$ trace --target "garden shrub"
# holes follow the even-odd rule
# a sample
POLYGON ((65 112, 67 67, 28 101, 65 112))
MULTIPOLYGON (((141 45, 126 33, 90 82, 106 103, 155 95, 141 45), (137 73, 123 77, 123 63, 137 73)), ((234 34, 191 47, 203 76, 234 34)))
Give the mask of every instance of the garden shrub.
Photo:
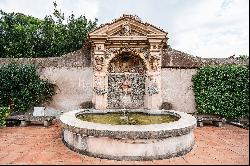
POLYGON ((36 72, 36 67, 33 65, 20 65, 13 63, 0 67, 0 107, 10 107, 11 112, 26 112, 32 107, 47 101, 49 101, 54 93, 54 86, 46 80, 41 80, 36 72))
POLYGON ((172 108, 172 104, 168 102, 163 102, 160 108, 160 109, 171 110, 172 108))
POLYGON ((196 104, 197 109, 197 113, 205 114, 209 114, 221 116, 226 118, 233 119, 241 117, 249 114, 249 70, 246 66, 234 65, 225 65, 223 66, 209 66, 201 68, 192 78, 196 104))
POLYGON ((83 102, 80 104, 80 108, 83 109, 89 109, 93 108, 93 104, 92 101, 85 101, 87 102, 83 102))
POLYGON ((0 107, 0 126, 5 126, 6 122, 6 118, 9 116, 10 112, 10 111, 9 107, 0 107))

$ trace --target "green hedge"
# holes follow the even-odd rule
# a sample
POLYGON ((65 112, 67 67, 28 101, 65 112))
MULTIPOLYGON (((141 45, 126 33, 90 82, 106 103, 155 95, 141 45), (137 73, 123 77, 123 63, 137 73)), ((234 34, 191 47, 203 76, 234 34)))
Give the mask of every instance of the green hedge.
POLYGON ((6 119, 10 113, 10 109, 7 107, 0 107, 0 126, 5 126, 6 123, 6 119))
POLYGON ((225 66, 210 66, 204 67, 199 70, 196 75, 194 75, 192 79, 193 83, 193 87, 195 95, 195 99, 197 106, 197 113, 206 114, 218 115, 227 118, 234 119, 249 114, 249 70, 246 66, 232 65, 227 65, 225 66))
POLYGON ((18 111, 24 112, 28 111, 32 107, 47 101, 49 101, 54 93, 54 86, 46 80, 41 80, 36 72, 36 67, 33 65, 20 65, 13 63, 0 67, 0 107, 10 107, 11 111, 16 112, 20 112, 18 111))

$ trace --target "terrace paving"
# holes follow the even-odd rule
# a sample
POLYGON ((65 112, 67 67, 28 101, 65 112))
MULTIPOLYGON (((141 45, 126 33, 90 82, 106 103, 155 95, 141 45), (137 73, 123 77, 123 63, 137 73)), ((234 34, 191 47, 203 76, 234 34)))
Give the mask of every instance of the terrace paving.
POLYGON ((63 144, 61 134, 61 128, 58 122, 55 124, 47 128, 40 125, 31 125, 27 127, 10 127, 0 128, 0 164, 56 164, 61 165, 82 164, 89 165, 93 164, 97 165, 110 165, 114 164, 119 165, 164 165, 195 165, 221 164, 234 165, 249 165, 249 130, 226 124, 221 128, 209 125, 202 127, 195 128, 195 145, 192 151, 185 155, 180 157, 175 157, 170 159, 147 161, 120 161, 101 159, 82 155, 72 151, 63 144))

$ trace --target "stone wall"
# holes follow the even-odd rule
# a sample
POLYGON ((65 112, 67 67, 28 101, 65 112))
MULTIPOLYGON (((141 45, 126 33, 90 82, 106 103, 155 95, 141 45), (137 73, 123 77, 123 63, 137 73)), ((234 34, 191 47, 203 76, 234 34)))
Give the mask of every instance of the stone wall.
POLYGON ((202 66, 202 63, 201 58, 197 57, 195 57, 186 53, 173 49, 170 47, 163 49, 162 56, 162 68, 196 68, 202 66))
POLYGON ((36 58, 17 58, 13 59, 7 58, 0 58, 0 66, 6 64, 13 62, 20 64, 35 64, 38 69, 38 73, 42 79, 48 79, 52 83, 56 85, 56 93, 49 104, 45 103, 46 111, 45 109, 45 114, 50 115, 54 115, 58 116, 63 112, 65 112, 76 109, 79 109, 82 102, 91 101, 92 99, 92 81, 93 71, 91 65, 91 59, 90 48, 86 46, 81 49, 71 53, 69 53, 60 57, 36 58))
POLYGON ((81 49, 64 55, 60 57, 56 57, 40 58, 0 58, 0 66, 6 64, 13 62, 15 62, 19 64, 35 64, 40 70, 40 68, 53 67, 60 68, 67 67, 65 68, 84 67, 90 67, 91 65, 91 58, 90 47, 88 46, 86 46, 81 49))
POLYGON ((182 69, 168 68, 164 68, 161 73, 162 77, 162 98, 163 102, 168 102, 172 104, 174 110, 190 113, 195 112, 196 108, 195 109, 195 104, 194 93, 192 87, 192 82, 191 80, 193 75, 196 74, 197 69, 182 69))
POLYGON ((79 109, 82 102, 91 101, 92 99, 92 82, 93 72, 92 68, 87 67, 81 68, 64 68, 66 67, 60 68, 47 67, 39 70, 39 74, 43 79, 47 79, 51 82, 56 85, 56 93, 53 97, 53 100, 48 104, 46 104, 46 113, 49 115, 58 115, 62 112, 66 112, 72 110, 79 109))
MULTIPOLYGON (((85 45, 82 49, 76 51, 59 57, 39 58, 20 58, 16 59, 0 58, 0 66, 14 61, 20 64, 35 64, 38 68, 38 74, 43 78, 49 80, 56 85, 56 95, 54 95, 51 103, 46 105, 46 113, 49 115, 58 115, 64 112, 80 108, 80 103, 88 101, 92 101, 93 89, 92 83, 93 75, 90 47, 89 45, 85 45)), ((199 67, 212 64, 218 65, 219 64, 242 64, 249 65, 249 60, 242 60, 238 58, 201 58, 193 56, 171 48, 170 47, 163 50, 162 61, 162 71, 161 76, 162 96, 163 102, 168 102, 172 104, 174 110, 191 113, 196 111, 195 106, 194 94, 192 88, 192 77, 196 72, 199 67)))
POLYGON ((233 56, 226 58, 203 58, 191 55, 177 50, 173 49, 169 46, 169 47, 163 49, 162 56, 162 68, 181 68, 185 69, 192 68, 197 68, 208 65, 219 65, 234 64, 249 65, 249 59, 242 59, 238 57, 233 57, 233 56))

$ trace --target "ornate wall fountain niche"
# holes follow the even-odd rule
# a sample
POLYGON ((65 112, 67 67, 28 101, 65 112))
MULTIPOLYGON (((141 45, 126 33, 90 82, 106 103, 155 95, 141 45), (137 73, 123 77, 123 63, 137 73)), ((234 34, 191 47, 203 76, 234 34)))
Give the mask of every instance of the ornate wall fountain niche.
POLYGON ((110 24, 106 24, 96 29, 89 34, 89 40, 92 45, 92 63, 94 74, 93 86, 94 94, 92 100, 96 109, 84 109, 71 111, 63 114, 60 118, 63 128, 63 141, 65 145, 74 151, 96 157, 119 160, 148 160, 169 158, 185 154, 193 148, 194 144, 194 137, 193 130, 196 126, 196 118, 185 113, 172 110, 158 109, 162 103, 161 90, 161 70, 162 50, 166 45, 167 37, 167 33, 147 23, 143 23, 136 17, 129 15, 124 15, 110 24))
POLYGON ((92 54, 94 77, 93 84, 94 82, 94 93, 92 101, 94 104, 96 109, 119 108, 134 108, 157 109, 160 107, 162 101, 161 94, 161 54, 163 45, 166 44, 167 38, 167 33, 149 24, 142 23, 138 18, 134 18, 129 15, 124 15, 124 16, 116 20, 110 24, 107 24, 100 27, 89 33, 89 39, 93 47, 92 54))
POLYGON ((109 64, 108 69, 108 108, 143 108, 144 106, 145 85, 146 69, 145 65, 142 63, 144 63, 141 59, 141 58, 128 52, 124 52, 124 53, 117 56, 112 59, 109 64))

